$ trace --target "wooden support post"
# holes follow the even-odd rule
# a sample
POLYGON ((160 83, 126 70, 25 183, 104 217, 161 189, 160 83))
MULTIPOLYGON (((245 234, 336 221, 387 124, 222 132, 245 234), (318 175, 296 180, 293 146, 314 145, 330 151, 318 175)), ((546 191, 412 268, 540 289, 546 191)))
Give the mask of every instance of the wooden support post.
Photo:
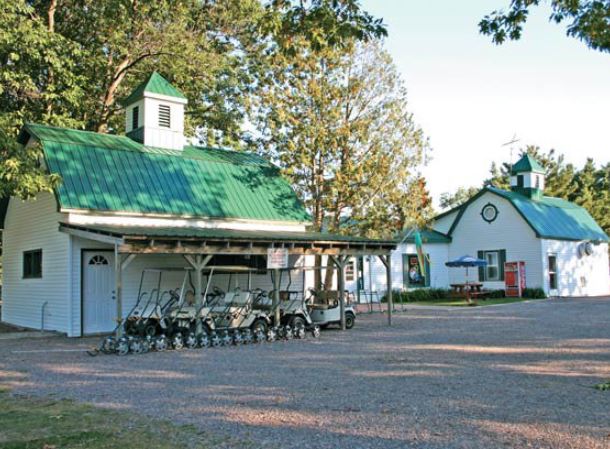
POLYGON ((387 290, 388 312, 388 325, 391 326, 392 324, 393 303, 392 290, 392 284, 391 261, 391 255, 389 254, 386 256, 378 256, 386 268, 386 278, 387 290))
POLYGON ((347 256, 340 256, 336 257, 330 257, 337 267, 338 273, 337 285, 339 296, 340 318, 341 330, 346 330, 345 315, 345 281, 344 277, 345 275, 344 270, 347 258, 347 256))
POLYGON ((122 325, 123 321, 122 312, 122 265, 121 256, 118 249, 118 244, 115 244, 114 251, 114 255, 115 259, 114 263, 115 267, 115 292, 114 290, 116 305, 116 320, 117 324, 116 331, 116 337, 117 339, 121 337, 123 333, 123 329, 122 325))
POLYGON ((274 312, 274 325, 279 327, 280 323, 280 306, 279 308, 280 300, 280 285, 279 281, 280 271, 279 269, 273 269, 274 277, 273 284, 274 290, 274 294, 272 300, 272 305, 274 312))

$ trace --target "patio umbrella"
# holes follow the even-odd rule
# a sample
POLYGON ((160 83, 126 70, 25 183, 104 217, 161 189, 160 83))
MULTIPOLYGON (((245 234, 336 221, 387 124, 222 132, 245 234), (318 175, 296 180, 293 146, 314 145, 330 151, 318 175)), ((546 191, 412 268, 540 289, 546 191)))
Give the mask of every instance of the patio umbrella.
POLYGON ((485 260, 476 258, 468 255, 464 255, 454 260, 446 262, 445 266, 452 267, 466 267, 466 283, 468 283, 468 267, 482 267, 487 265, 487 262, 485 260))

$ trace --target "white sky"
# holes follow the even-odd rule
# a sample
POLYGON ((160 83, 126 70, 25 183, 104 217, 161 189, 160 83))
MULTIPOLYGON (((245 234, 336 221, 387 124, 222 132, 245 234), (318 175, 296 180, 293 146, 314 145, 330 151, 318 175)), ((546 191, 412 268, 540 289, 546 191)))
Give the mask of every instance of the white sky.
POLYGON ((376 17, 383 17, 389 32, 386 44, 404 78, 409 93, 410 109, 430 139, 433 148, 431 163, 423 170, 436 205, 441 192, 453 191, 460 186, 479 185, 488 175, 491 161, 501 162, 509 159, 509 148, 501 146, 515 135, 522 140, 514 149, 530 144, 539 145, 544 151, 553 148, 565 155, 568 162, 582 165, 587 157, 593 157, 598 164, 610 161, 608 110, 610 99, 610 55, 590 50, 581 41, 565 36, 565 26, 548 23, 548 7, 534 9, 521 40, 494 46, 489 37, 479 35, 477 24, 485 14, 508 5, 510 0, 362 0, 363 7, 376 17))

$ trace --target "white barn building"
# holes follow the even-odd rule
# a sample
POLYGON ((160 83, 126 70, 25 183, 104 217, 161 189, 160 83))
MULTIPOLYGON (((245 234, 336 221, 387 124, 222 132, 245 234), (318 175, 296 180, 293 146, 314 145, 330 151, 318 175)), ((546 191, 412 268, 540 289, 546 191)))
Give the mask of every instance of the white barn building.
MULTIPOLYGON (((392 256, 393 288, 399 290, 426 287, 449 288, 451 284, 465 282, 465 270, 445 267, 446 262, 467 254, 487 260, 487 268, 471 269, 469 280, 482 282, 485 289, 505 289, 504 262, 524 262, 526 287, 543 289, 548 296, 597 296, 610 295, 610 273, 608 251, 609 238, 584 208, 559 198, 544 196, 544 169, 533 157, 525 155, 513 166, 511 174, 511 190, 507 191, 492 187, 485 187, 466 203, 435 217, 427 230, 422 231, 423 248, 428 257, 429 275, 414 282, 409 279, 408 272, 417 262, 413 232, 408 232, 398 240, 399 246, 392 256)), ((377 292, 381 296, 386 290, 384 279, 385 267, 373 258, 363 257, 352 262, 347 274, 347 288, 356 294, 359 280, 360 290, 377 292)))
MULTIPOLYGON (((306 232, 310 217, 290 186, 280 175, 278 169, 266 160, 252 153, 189 145, 184 135, 184 109, 187 99, 159 74, 154 73, 125 100, 127 137, 30 124, 25 125, 18 139, 24 145, 41 144, 44 156, 41 163, 49 172, 59 174, 63 181, 54 193, 40 194, 35 200, 25 201, 15 198, 0 201, 0 226, 2 230, 3 262, 2 321, 24 327, 58 331, 73 336, 110 332, 128 314, 137 300, 141 275, 145 268, 188 268, 195 273, 194 296, 201 297, 204 268, 213 265, 240 265, 266 272, 265 259, 270 248, 284 248, 288 254, 290 268, 301 267, 307 255, 329 255, 345 257, 375 246, 379 257, 386 257, 395 246, 394 242, 306 232)), ((273 286, 269 273, 250 275, 216 275, 213 284, 227 290, 236 286, 271 290, 273 286)), ((290 277, 282 276, 280 288, 304 291, 304 272, 296 268, 290 277)), ((183 270, 163 275, 160 290, 165 291, 179 287, 184 277, 183 270)))

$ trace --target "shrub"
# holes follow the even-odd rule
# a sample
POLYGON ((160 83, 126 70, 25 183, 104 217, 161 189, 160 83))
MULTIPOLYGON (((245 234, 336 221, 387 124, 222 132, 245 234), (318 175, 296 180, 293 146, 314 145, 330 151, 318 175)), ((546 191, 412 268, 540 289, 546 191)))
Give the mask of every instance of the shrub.
POLYGON ((538 287, 539 288, 525 288, 522 292, 522 296, 523 298, 536 299, 543 299, 547 297, 543 289, 538 287))
POLYGON ((499 290, 493 290, 489 291, 487 297, 490 298, 494 299, 497 298, 503 298, 507 295, 505 295, 505 290, 501 289, 497 289, 499 290))
MULTIPOLYGON (((431 301, 441 299, 447 299, 450 295, 450 290, 439 288, 418 288, 420 289, 407 290, 393 290, 392 294, 394 303, 421 302, 431 301)), ((387 301, 387 295, 383 295, 381 302, 386 303, 387 301)))

